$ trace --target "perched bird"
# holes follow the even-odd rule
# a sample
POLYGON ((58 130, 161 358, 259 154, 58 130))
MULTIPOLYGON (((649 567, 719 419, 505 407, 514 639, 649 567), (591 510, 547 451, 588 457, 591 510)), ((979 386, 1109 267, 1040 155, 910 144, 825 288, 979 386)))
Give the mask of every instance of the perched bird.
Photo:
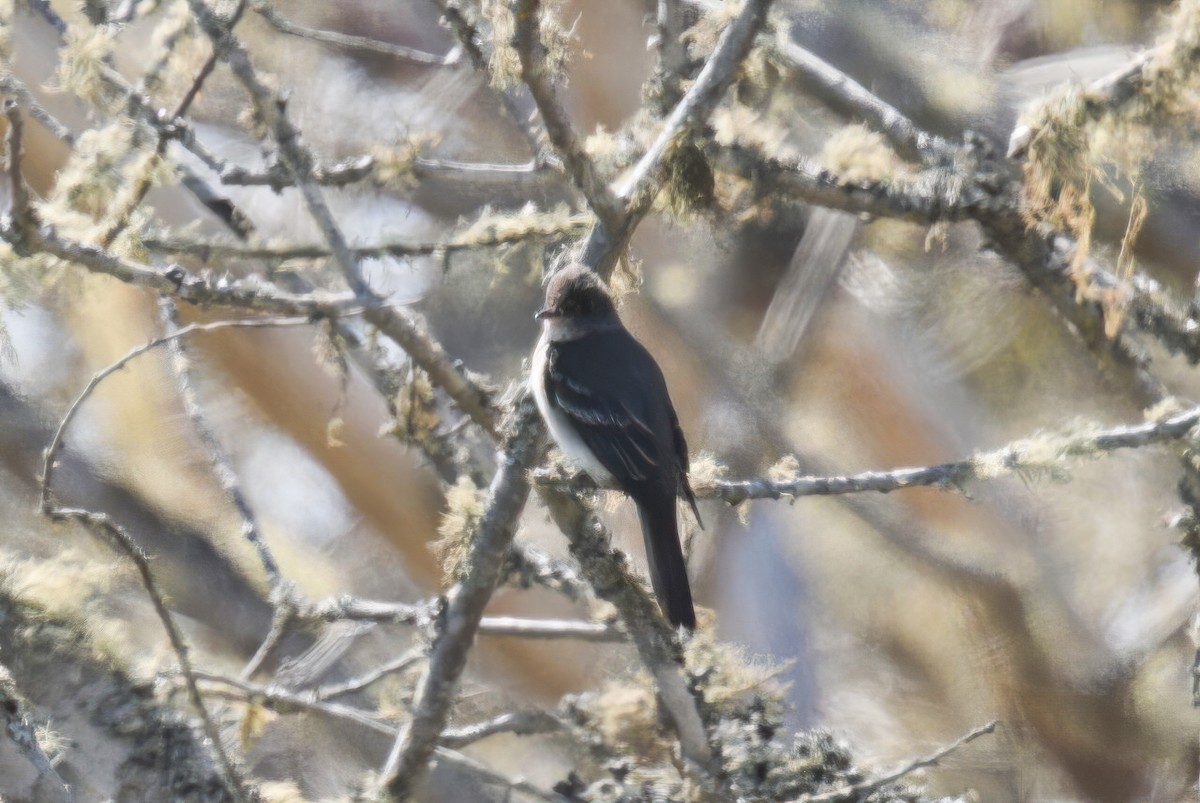
POLYGON ((625 329, 602 279, 583 265, 574 264, 554 273, 547 286, 544 307, 534 316, 543 323, 541 336, 534 353, 530 379, 537 404, 552 436, 563 452, 599 484, 616 486, 634 500, 639 513, 653 588, 670 624, 695 629, 695 613, 680 541, 676 512, 676 496, 686 497, 699 523, 700 517, 688 479, 688 450, 661 371, 651 354, 625 329))

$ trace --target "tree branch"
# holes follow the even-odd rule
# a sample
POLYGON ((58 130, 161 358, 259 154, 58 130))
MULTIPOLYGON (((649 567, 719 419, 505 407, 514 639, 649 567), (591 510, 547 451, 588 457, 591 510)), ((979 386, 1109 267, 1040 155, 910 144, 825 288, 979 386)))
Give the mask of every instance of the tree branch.
POLYGON ((985 735, 992 734, 999 723, 995 720, 974 729, 953 742, 925 757, 914 760, 894 770, 870 780, 844 786, 828 792, 804 795, 797 799, 794 803, 833 803, 837 801, 854 801, 866 799, 873 793, 894 782, 918 770, 934 766, 949 755, 965 745, 985 735))
MULTIPOLYGON (((929 466, 865 472, 840 476, 816 476, 795 474, 791 476, 735 480, 691 478, 696 498, 716 499, 731 505, 759 499, 778 499, 872 492, 885 493, 914 487, 962 488, 971 481, 989 480, 1012 475, 1026 476, 1059 470, 1068 462, 1095 459, 1117 450, 1138 448, 1189 438, 1200 423, 1200 405, 1155 421, 1106 429, 1076 427, 1075 431, 1038 433, 995 450, 979 453, 967 459, 929 466)), ((550 472, 535 472, 537 487, 560 492, 576 492, 602 487, 583 474, 565 476, 550 472)))
POLYGON ((508 414, 503 431, 510 434, 503 447, 501 465, 491 485, 486 510, 470 542, 468 554, 462 563, 462 574, 446 595, 444 607, 437 613, 437 630, 426 669, 415 692, 412 718, 403 725, 382 772, 382 784, 390 796, 405 801, 421 784, 438 739, 445 728, 458 690, 463 669, 486 606, 500 578, 506 556, 530 490, 526 472, 541 453, 542 433, 536 408, 526 394, 508 414))
POLYGON ((522 80, 531 93, 544 124, 550 141, 555 147, 574 183, 587 200, 594 214, 607 225, 612 226, 617 223, 621 205, 587 153, 558 97, 553 84, 554 76, 548 73, 542 53, 544 49, 540 34, 540 21, 542 9, 540 0, 514 0, 513 12, 516 19, 516 29, 513 44, 519 56, 522 80))
POLYGON ((307 27, 292 22, 281 14, 265 0, 252 0, 252 9, 274 28, 282 33, 342 48, 381 54, 417 64, 436 66, 453 66, 461 61, 461 49, 453 48, 444 56, 429 53, 416 49, 364 37, 345 34, 338 32, 307 27))

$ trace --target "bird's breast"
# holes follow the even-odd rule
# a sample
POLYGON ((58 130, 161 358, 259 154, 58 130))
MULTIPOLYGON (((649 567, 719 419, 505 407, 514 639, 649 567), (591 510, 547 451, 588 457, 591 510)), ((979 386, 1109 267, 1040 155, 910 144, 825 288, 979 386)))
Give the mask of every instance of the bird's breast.
POLYGON ((612 484, 613 477, 579 436, 570 418, 550 399, 547 389, 547 362, 549 358, 549 341, 543 337, 539 342, 534 353, 530 376, 535 401, 556 444, 568 459, 582 469, 599 484, 612 484))

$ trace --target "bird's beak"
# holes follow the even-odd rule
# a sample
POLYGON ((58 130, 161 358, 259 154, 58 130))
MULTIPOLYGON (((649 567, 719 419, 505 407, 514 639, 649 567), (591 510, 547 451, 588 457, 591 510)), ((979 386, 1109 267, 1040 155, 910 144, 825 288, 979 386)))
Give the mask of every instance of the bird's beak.
POLYGON ((558 317, 560 313, 557 309, 546 307, 537 312, 533 317, 537 320, 544 320, 550 318, 558 317))

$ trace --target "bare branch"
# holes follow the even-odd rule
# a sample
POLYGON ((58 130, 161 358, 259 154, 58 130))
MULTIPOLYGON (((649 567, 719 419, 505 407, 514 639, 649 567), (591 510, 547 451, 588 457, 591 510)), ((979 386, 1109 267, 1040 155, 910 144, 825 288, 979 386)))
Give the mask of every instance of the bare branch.
POLYGON ((874 792, 918 770, 934 766, 949 755, 965 745, 985 735, 992 734, 999 722, 995 720, 974 729, 953 742, 925 757, 914 760, 892 771, 867 781, 852 784, 826 792, 801 796, 793 803, 833 803, 837 801, 853 801, 865 799, 874 792))
POLYGON ((220 321, 208 323, 193 323, 145 343, 133 349, 123 357, 94 374, 82 391, 75 398, 60 421, 53 438, 44 455, 41 482, 41 511, 49 516, 57 509, 53 501, 52 488, 58 453, 62 448, 66 431, 83 404, 103 381, 126 366, 130 361, 174 340, 199 332, 207 332, 231 328, 269 328, 313 325, 313 321, 308 318, 257 318, 220 321))
MULTIPOLYGON (((886 493, 914 487, 963 488, 968 482, 1059 470, 1070 461, 1094 459, 1119 449, 1132 449, 1189 438, 1200 423, 1200 406, 1156 421, 1105 429, 1076 427, 1074 432, 1040 433, 992 451, 977 454, 967 459, 930 466, 866 472, 841 476, 813 476, 797 474, 791 477, 724 480, 692 479, 697 498, 717 499, 731 505, 757 499, 793 499, 804 496, 848 494, 866 492, 886 493)), ((597 485, 585 475, 563 476, 547 472, 535 473, 535 480, 540 487, 571 491, 595 489, 597 485)))
MULTIPOLYGON (((276 588, 283 580, 279 567, 264 539, 255 516, 228 455, 200 405, 195 388, 196 380, 191 362, 180 338, 169 340, 168 346, 185 410, 210 463, 213 473, 240 517, 242 535, 255 549, 272 589, 276 588)), ((160 311, 170 333, 180 331, 177 309, 174 302, 167 296, 159 300, 160 311)))
POLYGON ((514 0, 513 12, 516 18, 516 29, 513 44, 520 58, 522 80, 528 88, 536 104, 549 138, 563 161, 575 185, 582 193, 598 218, 611 228, 619 221, 621 205, 587 153, 558 97, 553 84, 554 77, 547 70, 542 54, 544 48, 540 34, 540 21, 542 10, 540 0, 514 0))
MULTIPOLYGON (((438 242, 388 242, 351 248, 351 253, 358 259, 386 257, 411 257, 444 255, 479 249, 499 247, 525 242, 550 241, 576 236, 586 231, 591 224, 590 215, 573 215, 560 221, 533 220, 525 224, 515 221, 501 231, 487 231, 477 234, 467 233, 438 242)), ((314 245, 265 246, 208 240, 198 240, 168 234, 164 236, 146 236, 141 243, 151 251, 172 254, 189 254, 206 261, 219 257, 280 260, 328 258, 333 254, 327 246, 314 245)))
POLYGON ((460 749, 490 736, 503 733, 518 735, 537 735, 564 730, 564 724, 556 715, 542 711, 528 711, 502 714, 486 721, 447 730, 443 733, 439 743, 446 748, 460 749))
POLYGON ((460 577, 447 593, 444 607, 437 614, 437 633, 430 651, 429 662, 415 692, 413 717, 402 727, 381 774, 386 791, 399 800, 407 799, 420 784, 438 739, 445 728, 467 658, 485 608, 497 584, 522 511, 530 492, 526 471, 543 451, 543 437, 536 408, 527 393, 507 416, 503 431, 511 434, 503 446, 501 466, 492 483, 485 512, 471 540, 460 577))
POLYGON ((419 64, 435 66, 453 66, 461 60, 461 49, 455 48, 441 56, 411 48, 364 37, 308 27, 291 22, 264 0, 252 0, 252 9, 274 28, 282 33, 342 48, 376 53, 419 64))
POLYGON ((257 798, 249 792, 233 761, 227 752, 216 724, 207 710, 197 684, 197 675, 190 661, 187 644, 179 630, 151 571, 147 555, 128 533, 105 514, 87 510, 43 504, 43 513, 53 521, 76 521, 125 555, 136 567, 142 584, 164 629, 183 676, 190 702, 201 721, 203 731, 216 758, 229 794, 237 801, 245 803, 257 798))
POLYGON ((736 71, 752 47, 755 36, 765 22, 772 0, 744 0, 737 17, 722 33, 713 52, 692 85, 664 122, 661 130, 649 149, 619 183, 616 192, 624 210, 617 225, 595 225, 583 246, 580 260, 605 278, 610 275, 634 231, 650 208, 658 188, 665 159, 676 145, 705 121, 734 80, 736 71))

